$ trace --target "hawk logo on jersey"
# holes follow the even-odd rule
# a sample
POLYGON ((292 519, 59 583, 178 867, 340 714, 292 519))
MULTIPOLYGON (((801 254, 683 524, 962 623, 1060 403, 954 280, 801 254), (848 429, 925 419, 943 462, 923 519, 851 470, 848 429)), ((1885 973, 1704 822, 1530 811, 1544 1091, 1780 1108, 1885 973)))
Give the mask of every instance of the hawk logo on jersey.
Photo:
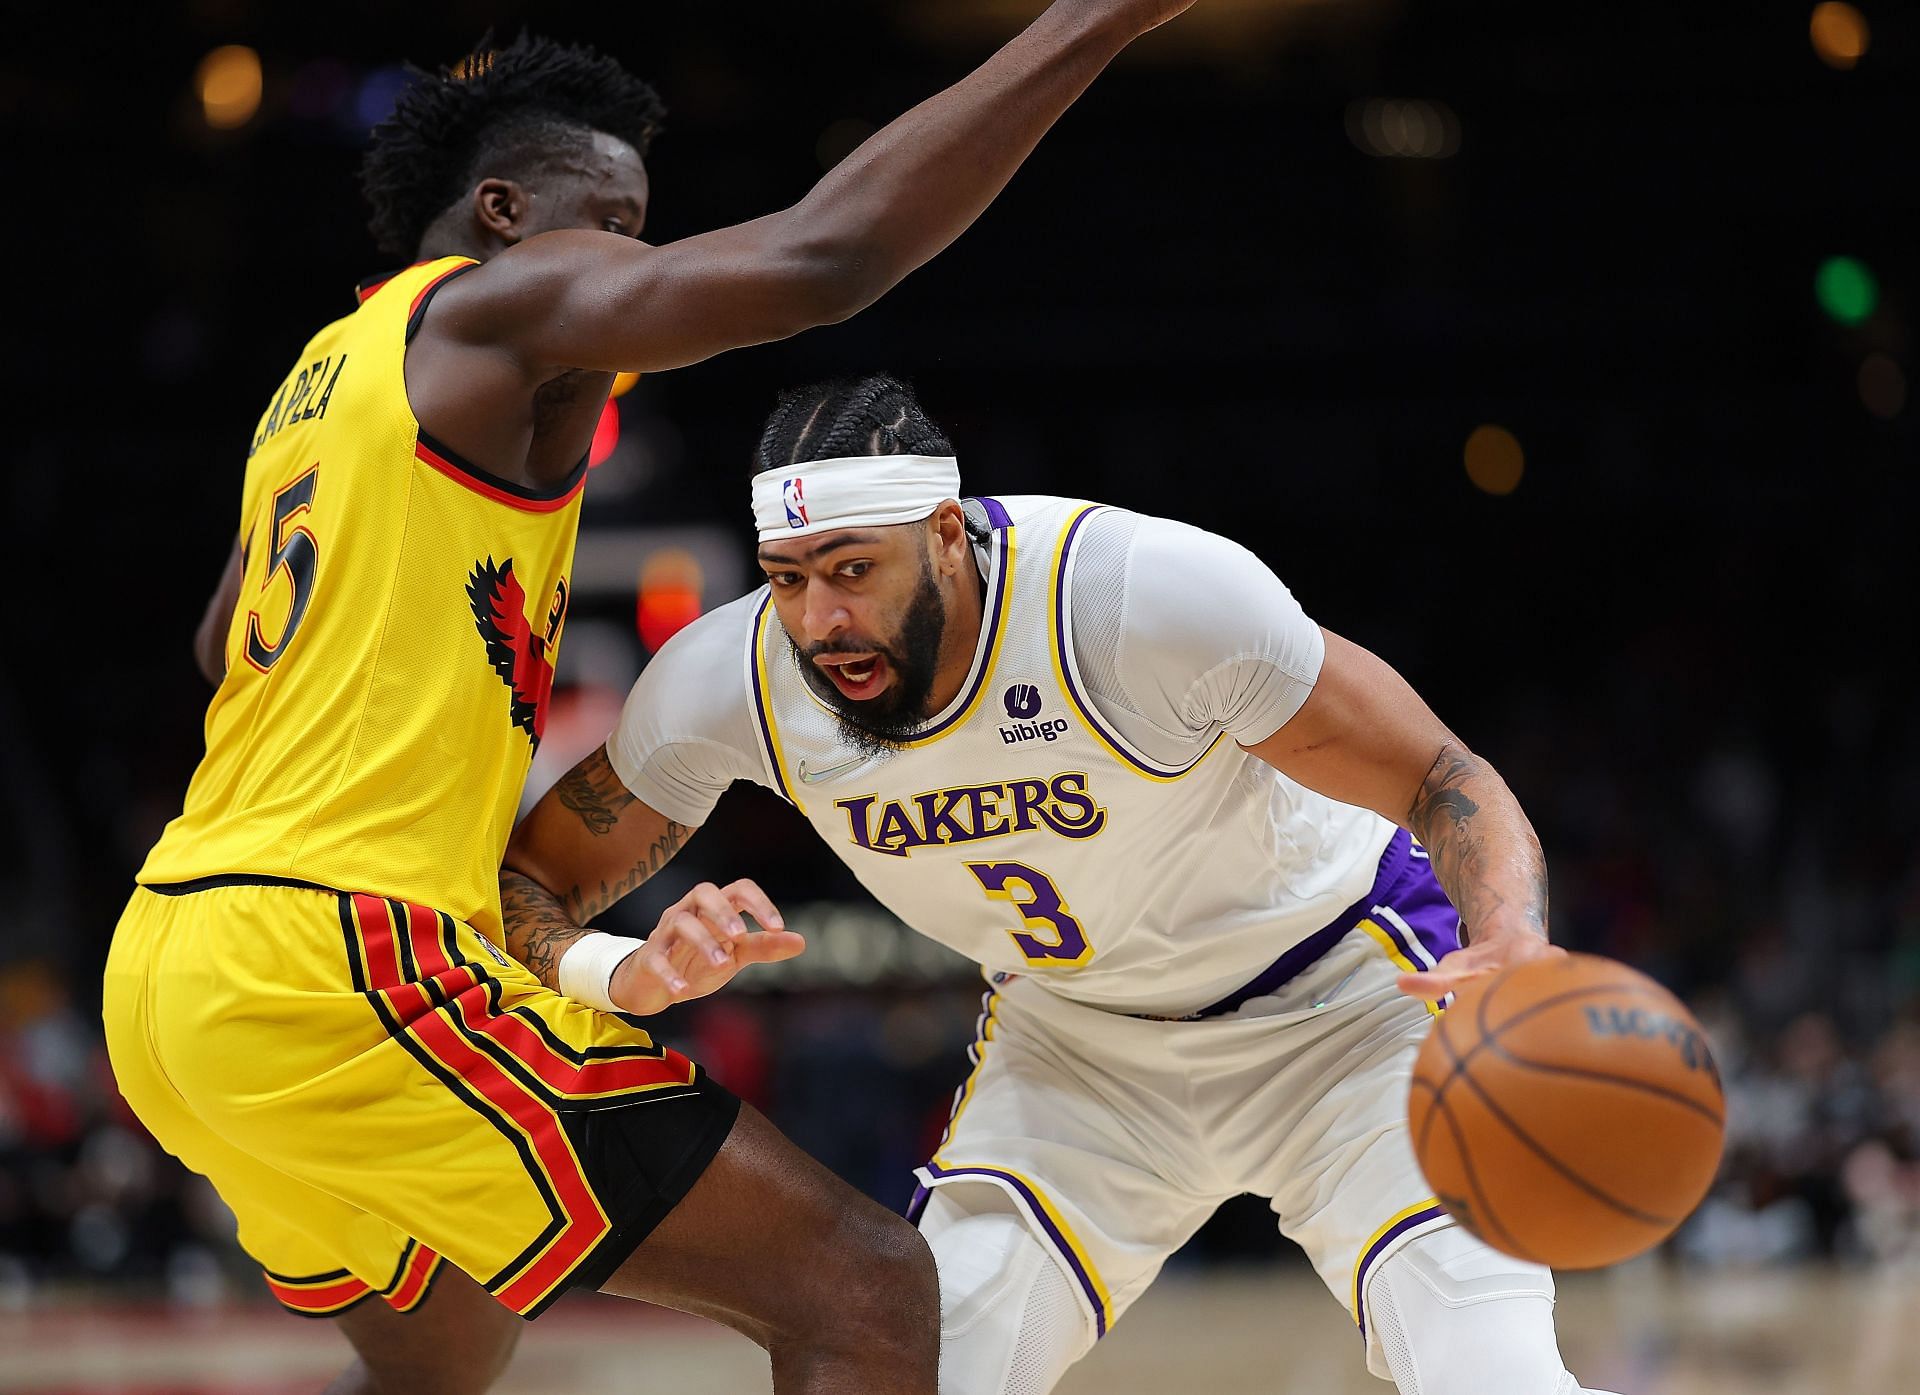
POLYGON ((800 477, 783 481, 782 491, 784 508, 789 528, 798 529, 808 526, 810 521, 803 497, 803 481, 800 477))
POLYGON ((862 849, 904 858, 920 847, 964 844, 1031 831, 1042 826, 1063 837, 1079 840, 1094 836, 1105 826, 1108 812, 1089 795, 1085 772, 1063 772, 1048 779, 1034 778, 937 790, 882 803, 876 794, 835 801, 848 818, 852 841, 862 849))
POLYGON ((511 721, 525 730, 536 749, 543 734, 554 675, 552 652, 567 605, 567 587, 564 578, 557 585, 543 634, 536 634, 526 615, 526 596, 509 558, 497 566, 491 557, 475 565, 466 587, 477 626, 485 643, 489 664, 511 691, 511 721))

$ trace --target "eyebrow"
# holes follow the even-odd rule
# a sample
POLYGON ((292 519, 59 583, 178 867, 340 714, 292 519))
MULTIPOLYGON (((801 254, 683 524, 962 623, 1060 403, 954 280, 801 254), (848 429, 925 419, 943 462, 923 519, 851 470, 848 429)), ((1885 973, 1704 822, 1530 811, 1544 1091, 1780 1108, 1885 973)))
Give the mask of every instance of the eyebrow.
POLYGON ((837 536, 821 542, 803 552, 798 559, 785 555, 763 552, 757 554, 757 560, 762 564, 794 565, 799 561, 811 561, 826 553, 847 547, 873 545, 881 540, 879 534, 867 533, 855 533, 850 535, 837 536))

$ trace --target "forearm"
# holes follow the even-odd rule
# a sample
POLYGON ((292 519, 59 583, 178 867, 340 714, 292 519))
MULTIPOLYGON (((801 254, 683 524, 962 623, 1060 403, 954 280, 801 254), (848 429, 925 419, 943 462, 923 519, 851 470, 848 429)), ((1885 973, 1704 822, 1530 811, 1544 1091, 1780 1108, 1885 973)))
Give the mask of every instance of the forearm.
POLYGON ((1548 880, 1541 843, 1511 789, 1491 766, 1456 741, 1447 740, 1428 771, 1403 822, 1428 850, 1434 873, 1463 919, 1463 939, 1479 942, 1509 934, 1527 934, 1544 940, 1548 933, 1548 880))
POLYGON ((694 830, 650 809, 630 793, 613 770, 602 745, 560 779, 513 832, 499 878, 506 949, 556 991, 559 957, 585 932, 588 922, 664 868, 694 830))
POLYGON ((829 259, 851 291, 847 314, 871 301, 953 241, 993 200, 1050 127, 1136 34, 1104 11, 1069 0, 1059 1, 972 74, 889 123, 838 165, 782 218, 801 246, 829 259))
POLYGON ((560 958, 575 941, 588 932, 567 911, 557 896, 531 877, 504 867, 499 877, 506 950, 540 979, 547 987, 559 992, 558 969, 560 958))

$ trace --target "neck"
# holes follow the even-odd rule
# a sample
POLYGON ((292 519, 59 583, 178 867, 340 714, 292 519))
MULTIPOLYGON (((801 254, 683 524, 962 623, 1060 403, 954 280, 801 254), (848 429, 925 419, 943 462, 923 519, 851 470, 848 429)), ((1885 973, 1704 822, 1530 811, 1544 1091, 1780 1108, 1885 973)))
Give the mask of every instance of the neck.
POLYGON ((970 567, 947 593, 947 624, 934 682, 928 696, 928 716, 941 712, 957 697, 969 674, 984 620, 985 576, 970 567))
POLYGON ((481 234, 470 219, 459 219, 448 215, 432 224, 422 238, 415 256, 416 263, 460 255, 484 263, 506 246, 498 238, 481 234))

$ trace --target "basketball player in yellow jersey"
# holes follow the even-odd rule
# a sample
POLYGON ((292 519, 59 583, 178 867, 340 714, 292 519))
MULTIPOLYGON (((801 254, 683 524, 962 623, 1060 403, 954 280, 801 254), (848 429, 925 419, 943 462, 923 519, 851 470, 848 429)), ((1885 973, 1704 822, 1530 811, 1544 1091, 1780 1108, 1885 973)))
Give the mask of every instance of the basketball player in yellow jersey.
POLYGON ((832 1177, 630 1017, 718 988, 742 966, 799 952, 775 909, 751 883, 698 887, 662 917, 649 953, 589 1006, 560 992, 565 965, 503 935, 496 873, 546 707, 565 617, 585 452, 615 370, 662 370, 851 315, 945 246, 979 214, 1054 120, 1123 46, 1192 0, 1059 0, 978 71, 893 122, 784 213, 659 248, 638 242, 649 193, 642 155, 661 110, 650 89, 592 51, 531 38, 415 83, 374 138, 364 175, 382 248, 414 264, 362 290, 359 308, 315 335, 268 401, 251 441, 235 555, 202 632, 202 659, 219 681, 206 721, 207 752, 176 819, 150 854, 114 939, 103 991, 109 1047, 123 1094, 162 1143, 218 1188, 277 1299, 294 1311, 337 1318, 358 1355, 332 1392, 484 1391, 506 1363, 518 1327, 569 1286, 589 1286, 718 1318, 767 1347, 776 1391, 933 1392, 939 1339, 935 1270, 915 1232, 832 1177))

